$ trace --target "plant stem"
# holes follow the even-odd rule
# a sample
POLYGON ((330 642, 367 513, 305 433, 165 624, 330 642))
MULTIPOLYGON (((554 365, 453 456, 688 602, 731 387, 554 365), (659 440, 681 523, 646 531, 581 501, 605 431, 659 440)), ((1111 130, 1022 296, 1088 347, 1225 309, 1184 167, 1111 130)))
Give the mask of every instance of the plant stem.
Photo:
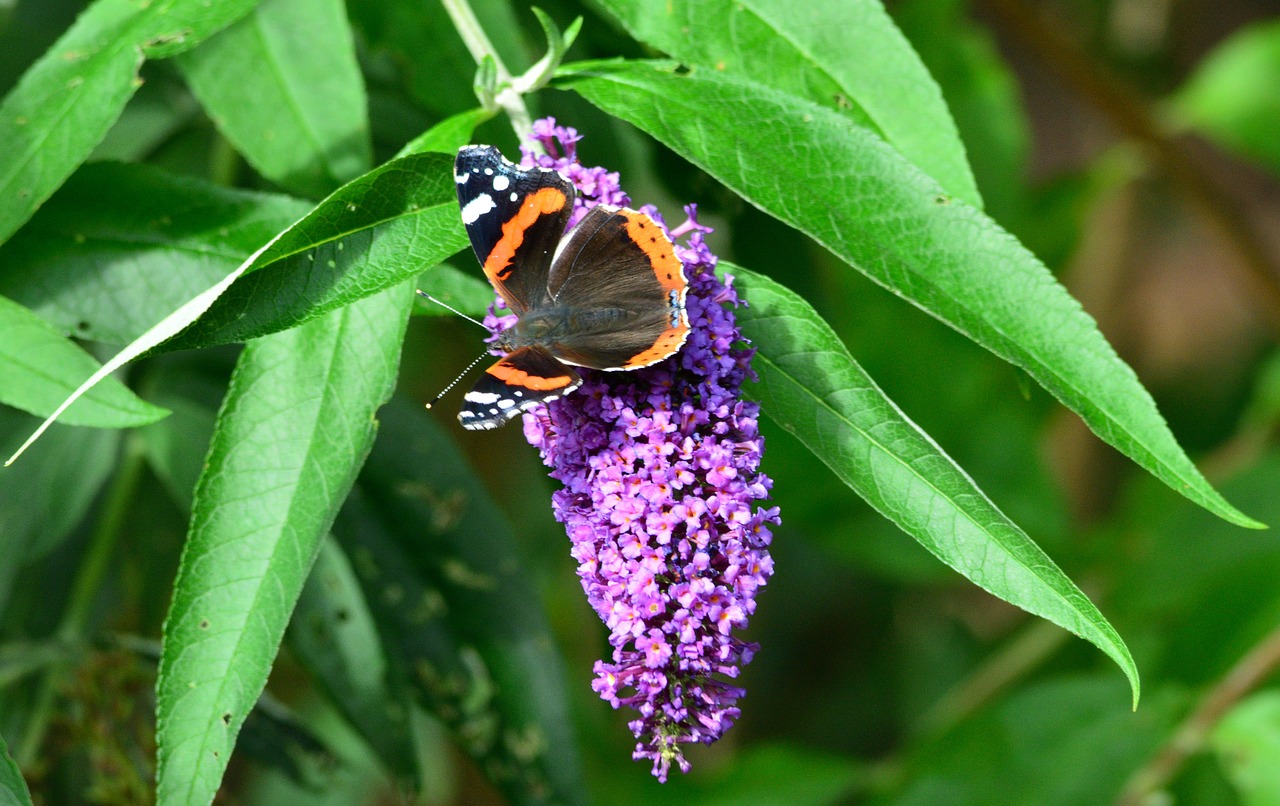
MULTIPOLYGON (((74 581, 67 607, 55 634, 56 638, 67 644, 79 644, 87 637, 85 633, 104 579, 111 566, 127 514, 145 466, 145 461, 140 439, 134 433, 125 437, 122 460, 105 500, 100 520, 89 541, 88 549, 74 581)), ((37 683, 30 715, 21 741, 15 749, 14 757, 20 767, 30 766, 35 760, 51 718, 59 680, 66 667, 67 663, 52 663, 37 683)))
POLYGON ((1260 312, 1273 329, 1280 332, 1280 267, 1258 231, 1227 191, 1205 172, 1189 149, 1162 130, 1144 99, 1128 88, 1089 57, 1057 27, 1046 22, 1023 0, 986 0, 982 5, 991 10, 1007 30, 1020 40, 1080 96, 1094 106, 1121 132, 1145 145, 1163 172, 1183 195, 1197 205, 1248 269, 1260 312))
POLYGON ((496 67, 499 89, 495 97, 496 104, 506 113, 519 140, 523 142, 528 139, 532 129, 532 117, 520 94, 511 88, 512 76, 481 26, 467 0, 441 0, 443 7, 478 65, 487 55, 492 58, 496 67))
POLYGON ((995 697, 1000 692, 1022 678, 1065 644, 1071 636, 1068 632, 1051 623, 1036 619, 1018 636, 937 700, 919 719, 917 731, 922 734, 932 736, 940 735, 965 719, 995 697))
POLYGON ((1212 730, 1240 699, 1264 682, 1280 665, 1280 627, 1277 627, 1231 668, 1225 676, 1203 696, 1197 706, 1156 753, 1132 775, 1116 802, 1117 806, 1139 806, 1147 801, 1148 796, 1171 780, 1190 756, 1200 751, 1212 730))

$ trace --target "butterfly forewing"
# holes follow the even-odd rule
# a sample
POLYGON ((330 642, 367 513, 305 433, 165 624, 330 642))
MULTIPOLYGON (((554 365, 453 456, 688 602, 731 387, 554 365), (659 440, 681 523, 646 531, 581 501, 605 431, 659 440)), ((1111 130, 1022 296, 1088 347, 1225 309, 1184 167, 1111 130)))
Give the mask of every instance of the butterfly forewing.
POLYGON ((455 177, 463 222, 472 245, 488 279, 513 312, 520 314, 546 301, 548 277, 553 256, 561 239, 573 208, 574 190, 572 184, 557 172, 540 168, 522 169, 507 160, 492 146, 469 146, 460 150, 455 162, 455 177))
POLYGON ((567 237, 557 254, 547 282, 554 303, 575 312, 573 334, 556 344, 559 356, 575 364, 604 369, 633 369, 654 363, 676 352, 687 338, 689 327, 684 308, 687 279, 669 238, 650 217, 638 211, 601 205, 592 209, 567 237))

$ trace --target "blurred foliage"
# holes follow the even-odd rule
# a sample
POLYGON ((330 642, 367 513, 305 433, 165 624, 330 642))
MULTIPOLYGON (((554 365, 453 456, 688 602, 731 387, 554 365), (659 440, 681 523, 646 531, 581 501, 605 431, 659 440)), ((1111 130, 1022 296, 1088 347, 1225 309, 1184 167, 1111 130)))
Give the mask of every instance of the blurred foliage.
MULTIPOLYGON (((548 503, 554 484, 515 426, 493 433, 462 432, 449 405, 420 410, 482 348, 478 329, 409 294, 411 283, 474 316, 492 299, 458 222, 446 155, 466 141, 517 147, 506 116, 476 106, 476 63, 447 3, 406 0, 156 0, 10 0, 0 5, 0 454, 10 455, 88 374, 160 321, 172 329, 73 407, 0 480, 0 803, 486 803, 915 804, 1280 804, 1280 541, 1234 524, 1280 523, 1280 17, 1248 0, 880 1, 552 0, 540 5, 561 26, 585 18, 557 82, 525 98, 531 110, 580 129, 584 161, 617 169, 636 204, 698 204, 718 255, 741 266, 745 329, 758 341, 767 471, 784 521, 771 546, 777 569, 746 634, 762 648, 743 674, 742 718, 722 742, 690 752, 693 771, 660 785, 632 760, 627 719, 591 691, 592 664, 610 651, 548 503), (179 306, 225 277, 226 293, 185 314, 179 306), (1134 711, 1122 670, 1141 674, 1143 697, 1134 711)), ((470 6, 504 66, 517 75, 542 56, 543 30, 526 4, 476 0, 470 6)))

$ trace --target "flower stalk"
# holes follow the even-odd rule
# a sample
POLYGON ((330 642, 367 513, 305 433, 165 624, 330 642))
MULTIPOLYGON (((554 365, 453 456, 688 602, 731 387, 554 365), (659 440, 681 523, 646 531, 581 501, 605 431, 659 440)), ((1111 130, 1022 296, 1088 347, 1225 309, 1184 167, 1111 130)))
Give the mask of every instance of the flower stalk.
MULTIPOLYGON (((686 772, 685 745, 715 742, 737 720, 743 689, 731 684, 758 649, 738 636, 755 610, 756 594, 773 572, 768 548, 779 509, 760 507, 773 482, 758 469, 764 445, 758 430, 758 404, 740 399, 741 384, 751 376, 752 351, 737 328, 734 310, 741 303, 729 277, 722 283, 693 204, 684 223, 669 229, 655 208, 641 208, 671 235, 690 283, 686 304, 692 331, 680 352, 651 367, 625 372, 581 371, 585 382, 575 393, 524 414, 524 432, 563 487, 552 495, 555 517, 565 525, 587 599, 610 631, 611 656, 596 663, 593 689, 616 708, 629 707, 638 713, 629 725, 637 739, 633 758, 652 761, 654 775, 665 782, 672 765, 686 772)), ((532 141, 523 146, 524 163, 558 170, 578 188, 571 225, 597 204, 628 205, 615 173, 581 164, 577 157, 578 133, 549 119, 534 122, 532 141)), ((497 334, 515 322, 497 302, 486 322, 497 334)))

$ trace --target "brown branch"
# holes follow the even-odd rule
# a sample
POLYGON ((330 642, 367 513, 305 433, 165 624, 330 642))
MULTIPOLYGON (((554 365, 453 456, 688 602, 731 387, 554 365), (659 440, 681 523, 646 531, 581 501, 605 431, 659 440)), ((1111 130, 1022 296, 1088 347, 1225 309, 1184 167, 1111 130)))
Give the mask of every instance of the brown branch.
POLYGON ((1156 753, 1132 775, 1116 802, 1116 806, 1140 806, 1152 792, 1167 784, 1181 768, 1188 758, 1203 747, 1211 731, 1239 700, 1261 684, 1280 666, 1280 626, 1265 637, 1204 695, 1197 706, 1156 753))
POLYGON ((1035 618, 1024 631, 949 690, 931 706, 917 722, 916 732, 928 736, 941 735, 970 716, 1012 685, 1025 677, 1059 649, 1072 637, 1070 633, 1050 622, 1035 618))
POLYGON ((1146 146, 1161 170, 1181 193, 1196 205, 1238 255, 1250 274, 1252 288, 1260 297, 1260 310, 1274 331, 1280 331, 1280 264, 1236 201, 1199 166, 1195 157, 1185 146, 1162 131, 1145 100, 1114 76, 1057 28, 1047 23, 1022 0, 984 0, 983 5, 995 14, 1002 26, 1024 43, 1073 90, 1095 107, 1121 132, 1146 146))

